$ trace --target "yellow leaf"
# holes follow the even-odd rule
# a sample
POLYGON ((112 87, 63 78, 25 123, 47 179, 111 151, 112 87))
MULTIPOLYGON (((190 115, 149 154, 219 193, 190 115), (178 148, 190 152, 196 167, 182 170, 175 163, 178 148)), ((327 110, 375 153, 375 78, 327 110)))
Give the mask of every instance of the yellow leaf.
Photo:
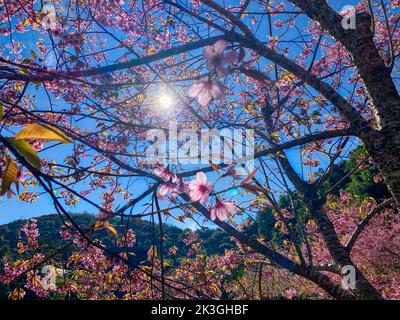
POLYGON ((199 278, 198 276, 200 282, 203 283, 207 281, 207 277, 205 273, 204 274, 203 272, 199 274, 199 278))
POLYGON ((246 184, 250 182, 255 175, 256 171, 256 169, 252 171, 242 182, 242 184, 246 184))
POLYGON ((13 159, 9 158, 5 171, 2 178, 1 191, 0 195, 4 195, 9 189, 12 183, 16 181, 17 177, 18 170, 18 166, 17 165, 13 159))
POLYGON ((29 26, 30 24, 30 20, 28 17, 24 19, 23 22, 23 26, 29 26))
POLYGON ((113 226, 109 225, 105 225, 104 228, 113 235, 117 238, 118 236, 116 229, 113 226))
POLYGON ((213 283, 210 285, 207 286, 213 291, 211 292, 214 292, 217 296, 221 295, 221 291, 218 286, 217 284, 213 283))
POLYGON ((73 141, 64 134, 61 130, 49 125, 39 124, 31 124, 26 126, 17 133, 15 139, 19 140, 24 139, 32 140, 33 139, 53 141, 59 141, 63 143, 70 143, 73 141))
POLYGON ((17 245, 18 250, 18 254, 22 254, 24 253, 26 249, 23 243, 22 242, 18 242, 17 245))
POLYGON ((142 266, 144 267, 141 267, 144 272, 148 274, 152 274, 152 270, 151 267, 147 266, 142 266))
POLYGON ((100 221, 96 221, 94 227, 95 230, 103 227, 104 223, 105 222, 100 221))
POLYGON ((274 228, 278 229, 282 228, 283 224, 283 222, 281 221, 277 221, 274 226, 274 228))
POLYGON ((156 48, 150 46, 150 47, 146 49, 146 53, 147 55, 151 55, 157 52, 156 48))
POLYGON ((279 151, 275 154, 282 158, 286 158, 285 154, 283 152, 279 151))
POLYGON ((27 65, 34 63, 33 62, 33 60, 29 58, 26 58, 22 60, 22 64, 27 65))
POLYGON ((32 145, 27 142, 23 140, 16 140, 12 138, 10 139, 8 139, 8 140, 20 155, 24 157, 29 163, 37 169, 40 170, 41 165, 41 161, 36 151, 32 146, 32 145))
POLYGON ((273 132, 269 134, 271 135, 271 137, 275 138, 273 139, 278 139, 279 141, 279 136, 278 132, 273 132))
POLYGON ((136 95, 136 100, 140 103, 142 103, 145 99, 145 95, 141 93, 140 93, 136 95))
POLYGON ((147 253, 148 257, 148 260, 152 260, 153 258, 157 256, 157 248, 155 246, 151 246, 147 253))
POLYGON ((30 53, 36 60, 38 56, 35 51, 31 50, 30 53))

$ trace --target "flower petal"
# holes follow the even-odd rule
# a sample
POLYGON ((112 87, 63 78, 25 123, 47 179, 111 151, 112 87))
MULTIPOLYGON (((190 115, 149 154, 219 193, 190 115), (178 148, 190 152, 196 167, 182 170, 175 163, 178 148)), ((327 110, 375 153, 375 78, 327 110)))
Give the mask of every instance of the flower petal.
POLYGON ((210 90, 211 92, 212 97, 216 99, 223 99, 225 96, 225 91, 223 86, 219 81, 213 80, 212 85, 210 90))
POLYGON ((224 51, 228 44, 226 43, 228 42, 222 39, 221 39, 217 41, 216 41, 213 46, 215 51, 218 52, 221 56, 223 52, 224 51))
POLYGON ((216 217, 216 211, 215 213, 216 209, 214 208, 213 207, 210 211, 211 214, 210 215, 211 220, 214 221, 215 221, 216 217))
POLYGON ((167 193, 169 189, 168 185, 166 184, 162 184, 160 188, 159 187, 158 195, 162 197, 166 197, 165 196, 167 193))
POLYGON ((193 181, 190 181, 188 186, 189 190, 197 190, 199 188, 200 184, 200 182, 196 180, 191 180, 193 181))
POLYGON ((231 212, 235 212, 236 210, 235 203, 232 201, 222 201, 224 206, 225 207, 227 211, 231 212))
POLYGON ((205 48, 204 46, 203 53, 204 57, 207 61, 211 61, 213 60, 220 55, 220 53, 216 51, 214 46, 206 46, 205 48))
POLYGON ((201 195, 200 199, 198 200, 200 203, 204 203, 208 201, 209 195, 208 193, 200 193, 201 195))
POLYGON ((229 72, 228 68, 224 67, 225 66, 220 65, 217 70, 217 75, 218 73, 219 78, 225 77, 227 76, 229 72))
POLYGON ((201 199, 202 195, 199 191, 191 191, 189 194, 191 201, 199 201, 201 199))
POLYGON ((197 97, 197 99, 200 105, 204 107, 208 105, 211 101, 213 97, 212 96, 211 91, 207 89, 205 89, 201 91, 201 92, 197 97))
POLYGON ((228 218, 227 212, 226 210, 222 208, 223 209, 218 210, 217 212, 217 216, 220 221, 223 221, 228 218))
POLYGON ((192 97, 198 97, 205 88, 205 84, 201 82, 195 82, 189 89, 188 94, 192 97))
POLYGON ((203 174, 205 173, 201 171, 196 174, 196 179, 199 183, 204 184, 208 183, 207 182, 207 178, 205 174, 203 174))
POLYGON ((225 54, 223 55, 222 60, 222 64, 230 64, 234 63, 238 60, 238 56, 233 50, 229 51, 225 54))

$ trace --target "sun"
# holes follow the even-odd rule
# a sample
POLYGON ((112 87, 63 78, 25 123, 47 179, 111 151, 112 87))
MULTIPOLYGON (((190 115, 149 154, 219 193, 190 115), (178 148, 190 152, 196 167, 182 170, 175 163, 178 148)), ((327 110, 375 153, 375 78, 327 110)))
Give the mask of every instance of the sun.
POLYGON ((166 109, 168 109, 172 107, 174 103, 174 100, 172 96, 166 93, 162 93, 159 98, 159 102, 160 106, 166 109))

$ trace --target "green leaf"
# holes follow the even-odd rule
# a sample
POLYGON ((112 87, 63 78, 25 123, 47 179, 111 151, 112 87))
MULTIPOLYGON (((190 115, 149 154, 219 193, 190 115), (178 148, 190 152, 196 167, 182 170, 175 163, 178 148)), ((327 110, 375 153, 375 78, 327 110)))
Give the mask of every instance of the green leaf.
POLYGON ((49 125, 39 124, 31 124, 26 126, 18 132, 14 139, 19 140, 23 139, 32 140, 36 139, 40 140, 57 141, 64 143, 72 143, 72 140, 67 136, 59 129, 49 125))
POLYGON ((0 120, 3 116, 4 114, 4 110, 3 105, 0 101, 0 120))
POLYGON ((24 140, 17 140, 13 138, 9 139, 8 140, 20 155, 24 157, 29 163, 37 169, 40 170, 41 165, 41 161, 36 151, 32 146, 32 145, 27 142, 24 140))
POLYGON ((17 177, 18 170, 18 166, 12 158, 9 158, 8 161, 6 168, 2 177, 2 179, 1 190, 0 195, 4 195, 10 188, 11 184, 16 181, 17 177))

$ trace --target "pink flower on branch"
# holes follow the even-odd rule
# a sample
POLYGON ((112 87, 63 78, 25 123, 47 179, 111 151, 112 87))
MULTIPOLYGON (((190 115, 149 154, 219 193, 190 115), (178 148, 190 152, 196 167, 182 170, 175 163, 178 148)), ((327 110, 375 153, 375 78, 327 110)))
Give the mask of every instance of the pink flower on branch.
POLYGON ((210 103, 212 99, 223 99, 225 96, 225 90, 223 86, 219 81, 211 79, 207 77, 202 77, 200 80, 192 85, 189 90, 189 96, 196 98, 201 106, 206 106, 210 103))
POLYGON ((166 198, 168 192, 172 192, 174 190, 175 186, 173 183, 166 183, 161 185, 157 193, 160 198, 166 198))
POLYGON ((182 179, 174 177, 170 182, 165 183, 161 185, 158 192, 158 196, 161 198, 166 198, 166 197, 169 192, 171 194, 171 198, 175 200, 179 194, 185 193, 186 189, 186 186, 182 179))
POLYGON ((154 173, 162 179, 166 181, 167 181, 171 180, 175 178, 175 175, 169 170, 167 166, 162 166, 154 169, 154 173))
POLYGON ((221 221, 222 221, 228 218, 228 212, 234 212, 236 211, 235 202, 232 201, 218 200, 214 207, 212 207, 210 211, 211 213, 211 220, 214 221, 217 219, 221 221))
POLYGON ((232 64, 238 60, 238 55, 233 51, 229 51, 224 54, 224 50, 225 50, 227 46, 227 42, 224 40, 217 40, 213 45, 205 47, 203 52, 204 56, 207 61, 207 67, 212 73, 216 72, 220 78, 228 75, 228 68, 225 67, 226 64, 232 64))
POLYGON ((204 203, 208 201, 209 195, 212 191, 213 187, 211 183, 207 182, 207 178, 205 174, 202 172, 198 172, 196 175, 196 180, 194 180, 190 181, 188 186, 189 190, 189 195, 192 201, 197 201, 201 203, 204 203))

